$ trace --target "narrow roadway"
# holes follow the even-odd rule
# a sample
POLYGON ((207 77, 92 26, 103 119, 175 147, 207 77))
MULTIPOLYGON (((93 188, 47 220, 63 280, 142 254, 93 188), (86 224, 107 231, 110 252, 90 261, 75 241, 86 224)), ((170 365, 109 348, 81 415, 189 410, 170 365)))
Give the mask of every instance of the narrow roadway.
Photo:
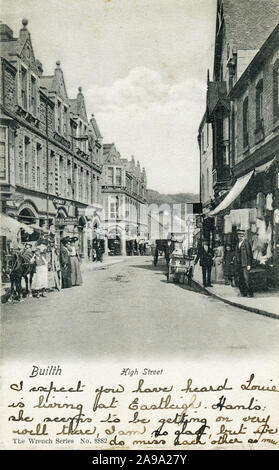
POLYGON ((150 257, 132 257, 123 262, 98 270, 85 273, 83 286, 49 293, 46 299, 30 298, 20 303, 2 304, 2 346, 4 358, 40 359, 75 358, 93 359, 128 358, 138 357, 145 358, 170 358, 183 357, 199 359, 207 359, 215 357, 234 357, 247 358, 256 354, 278 353, 278 342, 279 324, 277 320, 264 317, 227 305, 198 292, 173 284, 167 283, 162 264, 154 268, 150 257))

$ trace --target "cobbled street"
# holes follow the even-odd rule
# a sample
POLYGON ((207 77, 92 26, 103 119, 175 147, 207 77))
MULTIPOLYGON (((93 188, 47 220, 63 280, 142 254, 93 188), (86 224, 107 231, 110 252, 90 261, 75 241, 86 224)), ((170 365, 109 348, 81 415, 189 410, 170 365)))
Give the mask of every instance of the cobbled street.
POLYGON ((129 257, 122 262, 83 274, 84 281, 82 286, 49 293, 46 298, 39 299, 29 298, 19 303, 2 304, 2 349, 6 358, 37 359, 85 359, 151 358, 174 358, 179 357, 201 359, 237 357, 247 357, 259 354, 278 353, 278 344, 279 322, 275 320, 227 305, 192 289, 166 281, 165 268, 162 262, 155 268, 150 257, 129 257))

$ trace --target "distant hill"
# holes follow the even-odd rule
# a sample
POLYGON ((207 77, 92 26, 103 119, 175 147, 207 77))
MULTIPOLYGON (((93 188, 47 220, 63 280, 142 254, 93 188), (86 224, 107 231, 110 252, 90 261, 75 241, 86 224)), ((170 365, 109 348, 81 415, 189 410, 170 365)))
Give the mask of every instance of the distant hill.
POLYGON ((187 193, 166 194, 162 194, 154 190, 148 188, 147 193, 147 198, 148 204, 159 204, 157 205, 166 204, 181 204, 199 202, 199 194, 187 193))

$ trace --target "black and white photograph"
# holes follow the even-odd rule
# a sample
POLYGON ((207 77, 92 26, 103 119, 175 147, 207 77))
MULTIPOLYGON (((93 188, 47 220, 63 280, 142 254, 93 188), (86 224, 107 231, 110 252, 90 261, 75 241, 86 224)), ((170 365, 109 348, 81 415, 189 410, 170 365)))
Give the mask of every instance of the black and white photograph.
MULTIPOLYGON (((0 449, 116 451, 123 450, 279 450, 278 399, 279 377, 279 0, 19 0, 0 0, 0 26, 1 90, 0 96, 1 280, 1 388, 0 449)), ((165 463, 163 455, 156 460, 143 463, 165 463)), ((98 457, 94 464, 110 464, 98 457)))

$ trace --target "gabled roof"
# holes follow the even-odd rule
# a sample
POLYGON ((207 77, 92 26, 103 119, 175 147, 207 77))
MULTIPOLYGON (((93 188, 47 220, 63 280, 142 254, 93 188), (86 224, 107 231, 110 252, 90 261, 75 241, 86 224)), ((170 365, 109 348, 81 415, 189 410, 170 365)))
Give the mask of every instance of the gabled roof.
POLYGON ((92 114, 90 121, 90 123, 94 132, 96 139, 102 139, 102 136, 96 120, 94 114, 92 114))
POLYGON ((76 98, 74 99, 69 99, 70 109, 74 116, 79 116, 83 121, 88 122, 86 107, 84 97, 82 93, 82 89, 83 88, 79 87, 79 91, 76 98))
POLYGON ((28 20, 22 20, 23 27, 20 30, 18 38, 12 38, 12 30, 5 25, 2 25, 2 29, 5 29, 10 31, 9 35, 4 39, 0 40, 1 46, 1 56, 5 58, 6 60, 11 61, 13 56, 20 57, 24 63, 29 66, 37 75, 41 75, 41 66, 40 62, 36 60, 33 48, 30 34, 27 28, 28 20))
POLYGON ((69 101, 65 83, 63 72, 61 68, 60 67, 60 61, 57 61, 55 70, 54 75, 50 76, 44 76, 40 77, 40 86, 47 89, 49 93, 50 92, 55 92, 64 102, 68 103, 69 101))

